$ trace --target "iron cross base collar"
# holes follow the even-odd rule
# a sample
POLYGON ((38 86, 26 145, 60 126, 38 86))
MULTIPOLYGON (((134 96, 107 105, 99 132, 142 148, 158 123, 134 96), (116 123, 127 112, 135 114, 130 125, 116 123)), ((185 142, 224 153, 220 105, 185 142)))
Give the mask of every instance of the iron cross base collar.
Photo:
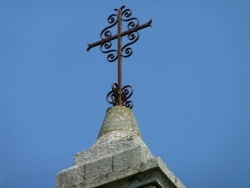
POLYGON ((123 87, 122 86, 122 57, 126 58, 132 55, 133 51, 130 45, 134 44, 139 38, 139 34, 138 31, 147 27, 151 26, 152 20, 144 24, 139 25, 139 21, 136 17, 131 17, 133 12, 129 9, 126 9, 124 5, 119 9, 113 9, 118 13, 112 14, 108 17, 107 21, 110 25, 104 29, 102 31, 100 35, 101 40, 88 45, 87 51, 94 47, 99 46, 102 53, 107 53, 107 60, 110 62, 118 61, 118 82, 113 84, 112 85, 112 90, 108 93, 106 98, 108 102, 114 106, 118 105, 127 107, 132 109, 133 105, 132 101, 128 100, 132 95, 133 91, 132 87, 128 85, 123 87), (122 47, 122 37, 126 36, 129 42, 122 47), (117 34, 113 35, 110 29, 117 25, 117 34), (117 50, 112 48, 112 41, 117 39, 117 50), (122 32, 122 24, 123 22, 127 23, 127 30, 122 32))

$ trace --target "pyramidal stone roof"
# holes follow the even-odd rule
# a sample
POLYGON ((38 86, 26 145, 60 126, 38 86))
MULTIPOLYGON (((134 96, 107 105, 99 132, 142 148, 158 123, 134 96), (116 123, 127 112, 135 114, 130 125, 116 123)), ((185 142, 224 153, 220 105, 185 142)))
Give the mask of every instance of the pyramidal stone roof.
POLYGON ((164 163, 159 157, 154 157, 143 141, 135 118, 132 112, 129 108, 122 106, 116 106, 109 109, 106 114, 96 142, 90 149, 75 154, 74 165, 58 173, 56 185, 57 188, 91 188, 95 187, 102 188, 173 188, 186 188, 164 163))

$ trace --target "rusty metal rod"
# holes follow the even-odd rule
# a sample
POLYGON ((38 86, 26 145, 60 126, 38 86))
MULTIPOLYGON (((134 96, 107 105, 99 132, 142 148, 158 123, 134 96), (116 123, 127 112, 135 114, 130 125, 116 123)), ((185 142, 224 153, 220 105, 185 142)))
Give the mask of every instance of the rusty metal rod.
MULTIPOLYGON (((137 31, 143 29, 147 27, 150 27, 152 22, 152 18, 150 21, 142 25, 138 26, 134 28, 121 33, 120 36, 122 37, 126 35, 137 31)), ((93 44, 88 44, 88 46, 87 51, 88 51, 92 48, 102 44, 113 40, 118 38, 118 34, 114 35, 105 39, 101 40, 97 42, 91 43, 93 44)))
POLYGON ((118 49, 118 105, 121 106, 122 106, 122 35, 121 37, 122 29, 122 11, 120 8, 118 11, 118 24, 117 31, 118 35, 117 33, 118 49))

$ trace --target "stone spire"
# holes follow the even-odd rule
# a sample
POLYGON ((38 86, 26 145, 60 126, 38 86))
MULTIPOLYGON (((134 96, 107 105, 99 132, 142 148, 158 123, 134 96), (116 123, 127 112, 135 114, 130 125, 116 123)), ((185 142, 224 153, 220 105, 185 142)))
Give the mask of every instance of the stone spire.
POLYGON ((60 172, 57 176, 57 188, 92 188, 96 187, 101 188, 172 188, 183 188, 185 187, 163 162, 160 158, 155 158, 142 140, 136 120, 132 112, 129 108, 122 106, 115 106, 107 111, 96 143, 88 150, 75 154, 75 158, 73 166, 60 172))
POLYGON ((112 89, 106 97, 108 102, 113 105, 107 112, 96 142, 91 148, 85 151, 75 154, 74 165, 71 167, 61 171, 57 176, 56 185, 57 188, 145 188, 184 188, 184 186, 180 181, 161 160, 160 158, 155 158, 143 141, 136 121, 132 111, 133 103, 129 99, 132 95, 133 91, 131 86, 127 85, 122 87, 122 58, 128 58, 133 52, 130 45, 135 43, 139 39, 139 35, 138 31, 151 26, 152 20, 140 26, 138 18, 132 17, 132 11, 123 6, 119 9, 115 9, 116 13, 109 16, 107 21, 110 25, 103 29, 100 36, 101 40, 88 45, 87 51, 94 47, 100 46, 101 52, 108 54, 107 59, 110 63, 117 60, 118 66, 118 81, 112 85, 112 89), (118 40, 117 49, 111 49, 113 40, 118 40), (129 42, 122 47, 122 37, 126 37, 129 42), (117 26, 117 33, 112 35, 111 27, 117 26), (122 23, 128 26, 126 31, 122 30, 122 23))

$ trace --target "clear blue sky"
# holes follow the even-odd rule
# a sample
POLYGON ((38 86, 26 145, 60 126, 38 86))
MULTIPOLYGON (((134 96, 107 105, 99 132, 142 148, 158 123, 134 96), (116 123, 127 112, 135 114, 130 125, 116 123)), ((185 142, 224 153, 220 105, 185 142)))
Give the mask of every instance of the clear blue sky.
POLYGON ((131 84, 134 89, 133 101, 135 106, 133 110, 145 142, 155 156, 160 156, 188 188, 209 188, 213 187, 244 188, 250 187, 250 77, 250 0, 214 0, 210 1, 158 0, 131 1, 91 0, 56 0, 52 1, 16 0, 0 0, 0 172, 0 188, 55 188, 55 176, 60 170, 72 166, 75 153, 90 148, 95 141, 109 104, 104 99, 112 83, 116 81, 116 64, 106 62, 106 55, 101 53, 98 48, 86 52, 87 44, 99 40, 99 33, 107 25, 106 18, 113 13, 113 9, 125 5, 133 11, 133 15, 143 23, 153 18, 153 27, 140 31, 140 40, 133 46, 134 54, 129 58, 124 60, 124 84, 131 84))

